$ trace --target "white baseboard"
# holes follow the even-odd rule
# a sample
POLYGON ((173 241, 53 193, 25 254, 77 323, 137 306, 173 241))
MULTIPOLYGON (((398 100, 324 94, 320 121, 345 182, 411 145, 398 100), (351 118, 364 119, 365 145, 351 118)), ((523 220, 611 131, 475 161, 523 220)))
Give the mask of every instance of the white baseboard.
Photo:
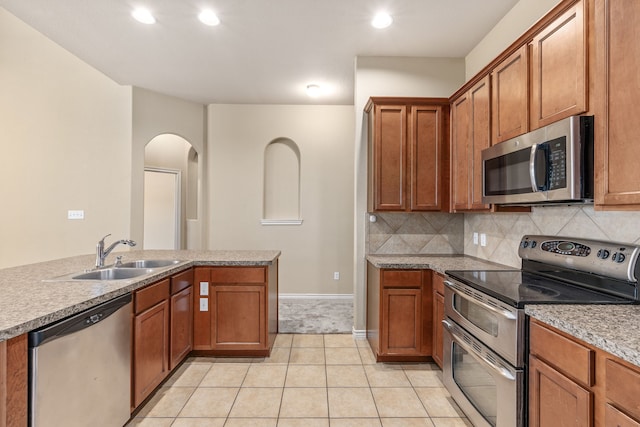
POLYGON ((352 330, 352 335, 354 339, 366 339, 366 330, 356 330, 355 327, 352 330))
POLYGON ((353 300, 353 294, 311 294, 303 293, 305 294, 291 293, 282 293, 278 295, 279 299, 321 299, 344 300, 353 300))

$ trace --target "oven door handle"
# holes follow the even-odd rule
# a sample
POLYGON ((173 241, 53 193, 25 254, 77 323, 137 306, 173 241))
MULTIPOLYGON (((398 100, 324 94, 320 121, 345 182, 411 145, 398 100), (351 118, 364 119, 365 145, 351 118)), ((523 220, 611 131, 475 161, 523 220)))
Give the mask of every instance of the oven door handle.
POLYGON ((492 311, 508 319, 512 320, 517 319, 516 315, 506 310, 495 307, 488 304, 483 301, 473 297, 464 293, 459 292, 452 282, 445 280, 444 284, 449 288, 456 294, 463 298, 473 302, 490 311, 492 311))
POLYGON ((454 331, 452 325, 448 320, 444 319, 442 323, 455 341, 457 345, 461 347, 465 350, 477 360, 497 373, 501 376, 511 381, 515 381, 516 378, 510 371, 503 367, 497 365, 493 363, 482 355, 477 352, 473 347, 468 344, 458 335, 454 331))

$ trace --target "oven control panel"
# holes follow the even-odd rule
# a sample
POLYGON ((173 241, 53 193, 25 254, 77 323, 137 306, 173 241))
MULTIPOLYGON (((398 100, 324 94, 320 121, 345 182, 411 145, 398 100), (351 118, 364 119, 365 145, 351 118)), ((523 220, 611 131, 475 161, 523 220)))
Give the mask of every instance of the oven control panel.
POLYGON ((615 278, 634 282, 637 280, 635 272, 640 252, 640 246, 621 243, 562 237, 557 236, 525 235, 521 240, 518 253, 521 258, 598 274, 615 278))

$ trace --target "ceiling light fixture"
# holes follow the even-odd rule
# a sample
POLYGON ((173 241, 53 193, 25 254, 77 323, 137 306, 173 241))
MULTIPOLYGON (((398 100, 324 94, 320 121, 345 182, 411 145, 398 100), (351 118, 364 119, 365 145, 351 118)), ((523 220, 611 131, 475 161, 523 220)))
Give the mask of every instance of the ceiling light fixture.
POLYGON ((393 18, 387 13, 381 12, 376 15, 371 22, 372 26, 378 29, 383 29, 388 27, 392 24, 393 20, 393 18))
POLYGON ((321 89, 319 85, 315 84, 310 84, 306 86, 307 94, 307 95, 311 97, 318 97, 321 93, 321 89))
POLYGON ((142 8, 137 8, 139 9, 135 9, 132 13, 132 16, 139 22, 145 24, 152 24, 156 23, 156 20, 149 10, 142 8))
POLYGON ((220 24, 220 20, 216 14, 213 11, 209 10, 204 10, 198 15, 198 19, 204 24, 210 26, 216 26, 220 24))

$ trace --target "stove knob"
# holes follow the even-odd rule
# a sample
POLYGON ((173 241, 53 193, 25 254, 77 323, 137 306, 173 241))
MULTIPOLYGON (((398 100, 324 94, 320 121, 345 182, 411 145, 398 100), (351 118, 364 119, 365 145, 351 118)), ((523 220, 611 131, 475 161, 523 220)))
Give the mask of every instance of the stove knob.
POLYGON ((537 242, 536 241, 532 241, 531 243, 531 247, 532 249, 536 247, 537 246, 537 242))
POLYGON ((613 254, 612 259, 613 262, 617 262, 618 257, 618 253, 617 252, 613 254))
POLYGON ((617 258, 616 262, 620 263, 624 262, 624 261, 626 257, 623 253, 619 253, 617 258))
POLYGON ((529 241, 525 241, 527 240, 523 241, 522 242, 521 244, 522 248, 527 248, 529 245, 529 241))
POLYGON ((597 257, 603 259, 603 260, 608 258, 610 254, 610 253, 608 250, 604 249, 600 249, 597 254, 597 257))

